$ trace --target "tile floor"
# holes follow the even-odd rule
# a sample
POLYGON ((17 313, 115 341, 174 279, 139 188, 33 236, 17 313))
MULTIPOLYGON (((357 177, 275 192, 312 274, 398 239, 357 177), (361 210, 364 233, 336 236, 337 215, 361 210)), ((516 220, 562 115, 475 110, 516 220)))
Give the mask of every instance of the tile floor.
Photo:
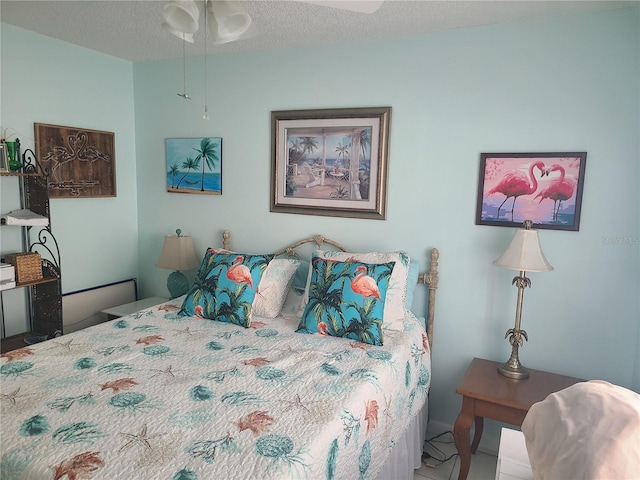
MULTIPOLYGON (((459 469, 459 460, 453 440, 453 435, 449 432, 425 444, 424 451, 432 456, 431 462, 423 460, 423 466, 414 473, 414 480, 457 480, 459 469), (433 459, 446 459, 450 459, 441 463, 433 459)), ((477 452, 472 458, 470 469, 467 480, 495 480, 497 457, 483 452, 477 452)))

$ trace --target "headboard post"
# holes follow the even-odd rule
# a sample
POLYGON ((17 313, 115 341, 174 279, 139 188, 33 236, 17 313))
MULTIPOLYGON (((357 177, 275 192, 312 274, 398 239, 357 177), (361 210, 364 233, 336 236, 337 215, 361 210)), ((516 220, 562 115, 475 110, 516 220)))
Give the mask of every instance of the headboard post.
POLYGON ((230 250, 230 231, 228 230, 224 230, 223 233, 222 238, 223 236, 223 248, 226 250, 230 250))
POLYGON ((433 337, 433 330, 435 311, 435 304, 436 290, 438 286, 439 279, 438 274, 438 268, 439 252, 437 248, 433 248, 430 253, 430 265, 429 272, 421 275, 420 274, 419 283, 423 283, 429 288, 427 319, 427 334, 429 343, 430 351, 432 351, 433 337))

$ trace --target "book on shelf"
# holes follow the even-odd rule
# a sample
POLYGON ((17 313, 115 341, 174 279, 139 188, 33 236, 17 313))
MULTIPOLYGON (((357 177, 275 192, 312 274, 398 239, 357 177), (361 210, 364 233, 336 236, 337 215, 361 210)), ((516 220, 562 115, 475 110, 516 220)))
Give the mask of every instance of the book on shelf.
POLYGON ((15 288, 16 286, 16 282, 13 280, 8 280, 0 282, 0 291, 2 290, 6 290, 15 288))
POLYGON ((0 282, 11 281, 15 281, 15 269, 13 265, 6 263, 0 263, 0 282))

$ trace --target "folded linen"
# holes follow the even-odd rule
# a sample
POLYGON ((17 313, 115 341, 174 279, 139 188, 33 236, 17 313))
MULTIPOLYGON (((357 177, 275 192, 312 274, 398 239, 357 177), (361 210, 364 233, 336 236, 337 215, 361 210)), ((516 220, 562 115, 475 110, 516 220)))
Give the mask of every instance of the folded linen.
POLYGON ((49 218, 37 214, 27 209, 21 209, 19 210, 14 210, 0 216, 0 223, 8 225, 27 226, 49 226, 49 218))

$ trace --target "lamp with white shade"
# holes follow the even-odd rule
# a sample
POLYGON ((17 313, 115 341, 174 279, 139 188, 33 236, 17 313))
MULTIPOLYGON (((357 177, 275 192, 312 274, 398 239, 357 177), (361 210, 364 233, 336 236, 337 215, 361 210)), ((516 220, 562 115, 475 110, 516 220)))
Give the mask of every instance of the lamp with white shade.
POLYGON ((510 244, 500 257, 494 260, 493 264, 504 268, 520 271, 520 274, 513 279, 512 284, 516 285, 518 289, 515 324, 514 328, 507 331, 505 338, 509 338, 512 349, 510 357, 506 362, 499 365, 498 370, 500 374, 513 379, 525 379, 529 377, 529 372, 520 362, 518 356, 519 347, 523 345, 523 339, 528 341, 527 332, 521 329, 521 318, 524 288, 531 286, 531 280, 526 276, 526 272, 547 272, 553 270, 543 253, 539 242, 538 231, 532 228, 533 223, 529 220, 525 220, 523 229, 517 229, 510 244))
POLYGON ((172 299, 188 293, 189 285, 186 277, 181 271, 193 270, 198 267, 199 263, 194 250, 192 239, 190 236, 181 236, 181 229, 176 229, 176 235, 166 235, 163 248, 160 256, 155 266, 161 268, 174 270, 169 276, 167 282, 167 286, 172 299))

